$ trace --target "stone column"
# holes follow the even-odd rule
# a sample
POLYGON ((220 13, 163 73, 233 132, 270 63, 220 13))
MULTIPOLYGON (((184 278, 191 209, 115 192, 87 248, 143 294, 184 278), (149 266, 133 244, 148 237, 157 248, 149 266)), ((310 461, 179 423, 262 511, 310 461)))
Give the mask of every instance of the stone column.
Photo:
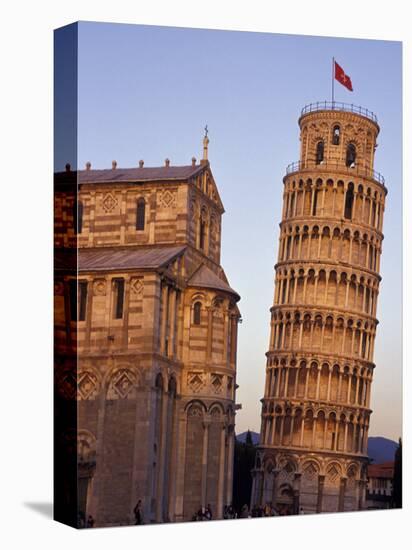
POLYGON ((324 475, 318 475, 318 485, 317 504, 316 513, 320 513, 322 512, 323 494, 324 489, 325 477, 324 475))
POLYGON ((223 422, 221 428, 220 446, 219 467, 218 487, 217 502, 217 519, 223 519, 224 494, 225 472, 226 439, 226 427, 225 422, 223 422))
POLYGON ((343 452, 346 453, 347 451, 347 444, 348 426, 349 423, 346 419, 345 421, 344 439, 344 441, 343 452))
POLYGON ((316 391, 316 400, 319 400, 320 385, 321 373, 321 366, 318 366, 317 380, 316 391))
POLYGON ((279 445, 282 445, 283 443, 283 438, 284 426, 285 416, 283 415, 281 416, 280 425, 280 430, 279 445))
POLYGON ((312 429, 311 445, 312 449, 314 446, 316 433, 317 421, 317 417, 314 417, 312 423, 313 424, 312 429))
POLYGON ((179 291, 178 295, 176 317, 177 328, 176 343, 176 357, 178 360, 182 359, 183 334, 184 326, 184 308, 183 295, 181 291, 179 291))
POLYGON ((273 471, 273 477, 272 496, 272 506, 274 506, 276 502, 277 496, 277 486, 278 480, 279 470, 275 469, 273 471))
POLYGON ((354 195, 352 212, 353 212, 352 220, 355 221, 357 220, 357 207, 356 209, 357 203, 358 194, 355 190, 354 192, 354 195))
POLYGON ((321 208, 321 216, 324 216, 324 209, 325 199, 326 191, 326 187, 327 186, 323 185, 322 199, 321 208))
POLYGON ((338 389, 337 394, 337 401, 341 401, 341 395, 342 377, 343 375, 341 371, 339 371, 338 389))
POLYGON ((303 411, 302 413, 302 418, 301 429, 300 440, 300 444, 301 448, 303 446, 304 432, 305 419, 303 415, 304 413, 303 411))
POLYGON ((252 479, 252 486, 251 495, 250 508, 252 508, 255 506, 256 500, 257 477, 257 471, 254 467, 251 471, 252 479))
POLYGON ((308 391, 308 386, 310 370, 310 367, 306 366, 306 371, 305 384, 304 395, 304 399, 307 399, 308 391))
POLYGON ((358 480, 358 510, 363 510, 364 508, 365 501, 366 483, 365 481, 361 479, 362 480, 358 480))
POLYGON ((269 445, 273 445, 275 441, 275 437, 276 423, 277 415, 273 414, 267 422, 269 427, 270 427, 270 431, 268 428, 268 437, 266 441, 269 445))
POLYGON ((311 321, 310 334, 310 348, 314 347, 313 346, 313 336, 315 325, 315 320, 311 321))
POLYGON ((160 341, 160 352, 165 355, 165 344, 167 324, 168 299, 169 294, 168 293, 168 286, 163 281, 162 286, 161 296, 162 304, 162 316, 161 320, 160 341))
POLYGON ((165 455, 166 451, 167 423, 168 402, 169 398, 168 393, 162 390, 162 397, 161 404, 162 402, 161 415, 161 428, 159 456, 159 460, 157 480, 156 503, 156 522, 161 523, 166 518, 163 518, 163 502, 164 478, 166 457, 165 455))
POLYGON ((330 401, 331 383, 332 373, 333 368, 331 367, 329 367, 328 385, 327 392, 327 401, 330 401))
POLYGON ((273 336, 272 349, 277 349, 278 327, 278 323, 275 321, 273 321, 273 336))
POLYGON ((307 189, 303 188, 302 198, 302 202, 301 215, 302 216, 304 215, 305 199, 306 190, 307 189))
POLYGON ((350 401, 351 386, 352 380, 352 374, 348 374, 348 385, 347 394, 346 403, 349 403, 350 401))
POLYGON ((343 513, 344 509, 344 501, 346 486, 347 479, 346 477, 342 477, 340 483, 339 498, 338 511, 343 513))
POLYGON ((229 423, 227 430, 228 430, 227 437, 228 442, 227 447, 227 468, 226 491, 226 504, 228 505, 232 504, 233 480, 234 453, 234 425, 229 423))
MULTIPOLYGON (((86 324, 86 329, 85 340, 84 345, 87 350, 90 346, 91 327, 93 307, 92 302, 93 304, 94 290, 94 285, 95 279, 87 279, 86 312, 85 320, 86 324)), ((127 331, 126 332, 127 335, 127 331)))
POLYGON ((229 346, 229 315, 227 311, 226 310, 223 314, 224 329, 223 342, 223 359, 226 367, 230 367, 229 358, 229 352, 228 354, 229 346))
POLYGON ((262 503, 263 497, 263 491, 264 473, 262 468, 258 472, 258 482, 257 486, 256 503, 259 505, 264 504, 262 503))
POLYGON ((280 348, 283 349, 285 348, 285 344, 286 330, 286 323, 285 325, 284 320, 281 321, 282 325, 282 335, 281 344, 280 348))
POLYGON ((276 367, 277 375, 275 393, 274 397, 279 397, 280 386, 281 374, 282 370, 280 366, 276 367))
POLYGON ((332 450, 335 451, 337 450, 337 446, 339 430, 339 421, 336 419, 335 418, 334 425, 335 430, 334 434, 335 436, 333 442, 333 446, 332 450))
POLYGON ((295 368, 296 372, 295 379, 294 391, 293 392, 293 397, 296 398, 297 394, 299 378, 299 368, 295 368))
POLYGON ((296 297, 298 282, 298 276, 297 273, 294 279, 293 297, 293 304, 297 303, 296 302, 296 297))
POLYGON ((237 320, 238 322, 236 315, 232 315, 231 320, 231 340, 230 361, 233 369, 236 364, 237 346, 237 320))
POLYGON ((176 338, 176 315, 177 295, 177 291, 173 288, 170 293, 169 308, 169 314, 168 316, 170 320, 169 338, 168 351, 168 356, 173 359, 175 358, 176 338))
POLYGON ((298 514, 300 506, 300 495, 301 477, 301 473, 297 472, 294 474, 293 491, 293 512, 294 514, 298 514))
POLYGON ((289 273, 286 280, 286 285, 285 298, 284 303, 289 303, 289 288, 290 284, 289 273))
POLYGON ((349 254, 348 263, 352 263, 353 244, 353 238, 351 235, 350 239, 349 248, 349 254))
POLYGON ((207 341, 207 347, 206 360, 209 361, 211 360, 212 354, 213 331, 213 308, 209 306, 208 311, 208 320, 207 341))
POLYGON ((347 328, 344 324, 343 328, 342 339, 341 354, 344 354, 345 349, 346 337, 346 328, 347 328))
MULTIPOLYGON (((287 397, 289 394, 289 387, 288 389, 289 384, 290 366, 287 366, 286 369, 285 385, 284 392, 285 397, 287 397)), ((291 331, 293 330, 291 326, 291 331)))
POLYGON ((302 320, 300 320, 299 338, 299 343, 298 347, 301 348, 302 346, 303 329, 303 325, 304 321, 302 320))
POLYGON ((354 353, 354 344, 355 340, 356 328, 352 327, 352 334, 351 351, 351 355, 355 354, 354 353))
POLYGON ((283 195, 283 204, 282 215, 282 219, 285 219, 289 209, 289 204, 290 192, 285 192, 283 195))
POLYGON ((170 466, 169 489, 169 502, 167 503, 168 517, 173 523, 174 519, 176 495, 176 487, 178 463, 177 464, 178 456, 177 457, 178 449, 178 442, 180 437, 179 430, 179 424, 177 420, 177 416, 178 404, 180 400, 180 397, 176 397, 170 396, 169 399, 172 403, 171 412, 173 416, 173 421, 171 422, 172 430, 171 453, 170 466))
POLYGON ((359 389, 360 373, 358 372, 356 377, 356 381, 355 398, 355 404, 359 404, 359 389))
POLYGON ((350 285, 350 282, 347 278, 346 280, 346 286, 345 303, 345 308, 349 307, 348 306, 349 294, 350 285))
POLYGON ((206 501, 207 479, 207 466, 208 446, 209 428, 211 423, 210 419, 205 419, 203 422, 203 426, 204 430, 203 435, 202 458, 202 466, 201 489, 201 506, 206 508, 206 501))
POLYGON ((295 413, 296 412, 292 411, 291 416, 290 432, 289 436, 289 440, 288 444, 291 445, 293 444, 294 423, 295 419, 295 413))
POLYGON ((185 475, 186 453, 187 420, 187 413, 181 408, 179 420, 179 432, 178 447, 177 454, 178 452, 176 478, 176 493, 175 516, 176 521, 182 521, 184 518, 183 512, 184 498, 184 481, 185 475))
POLYGON ((326 438, 328 426, 328 420, 325 415, 324 431, 323 436, 323 444, 322 448, 325 449, 326 447, 326 438))

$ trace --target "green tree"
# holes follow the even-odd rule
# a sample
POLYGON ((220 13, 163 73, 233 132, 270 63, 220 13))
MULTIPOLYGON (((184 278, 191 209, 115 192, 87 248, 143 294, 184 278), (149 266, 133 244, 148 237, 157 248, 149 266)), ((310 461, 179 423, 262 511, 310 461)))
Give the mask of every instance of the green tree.
POLYGON ((251 432, 248 430, 244 443, 237 441, 235 442, 234 465, 233 494, 233 505, 239 514, 241 509, 244 504, 250 505, 251 492, 252 488, 252 477, 251 470, 254 468, 256 452, 256 447, 253 443, 251 432))
POLYGON ((393 491, 392 500, 394 508, 402 508, 402 440, 403 439, 399 438, 399 444, 395 452, 394 470, 393 481, 393 491))

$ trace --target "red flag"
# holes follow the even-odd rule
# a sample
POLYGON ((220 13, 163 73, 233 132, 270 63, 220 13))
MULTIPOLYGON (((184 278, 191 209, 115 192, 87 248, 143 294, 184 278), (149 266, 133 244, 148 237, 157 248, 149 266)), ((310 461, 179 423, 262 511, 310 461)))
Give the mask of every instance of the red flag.
POLYGON ((335 79, 344 86, 350 91, 354 91, 353 90, 351 79, 348 75, 346 75, 344 71, 340 65, 335 61, 335 79))

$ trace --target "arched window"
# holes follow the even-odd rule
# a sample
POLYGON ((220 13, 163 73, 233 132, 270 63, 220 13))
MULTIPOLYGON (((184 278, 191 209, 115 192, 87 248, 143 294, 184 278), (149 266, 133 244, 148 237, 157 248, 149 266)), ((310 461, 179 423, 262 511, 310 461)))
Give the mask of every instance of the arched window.
POLYGON ((143 198, 139 198, 137 202, 136 215, 136 230, 144 230, 145 226, 145 201, 143 198))
POLYGON ((116 319, 123 319, 124 301, 125 280, 122 278, 117 278, 113 280, 114 286, 114 306, 113 317, 116 319))
POLYGON ((82 231, 83 213, 83 204, 80 200, 75 200, 73 206, 73 221, 74 233, 79 235, 82 231))
POLYGON ((199 246, 201 250, 204 250, 205 246, 206 225, 206 223, 202 218, 200 221, 200 227, 199 242, 199 246))
POLYGON ((172 376, 169 381, 168 390, 170 396, 174 398, 176 397, 177 391, 177 386, 175 378, 172 376))
POLYGON ((290 203, 289 212, 289 217, 293 216, 294 211, 295 199, 295 192, 292 192, 290 203))
POLYGON ((319 189, 315 189, 314 192, 313 204, 313 208, 312 215, 314 215, 315 216, 317 212, 317 206, 319 191, 319 189))
POLYGON ((324 158, 324 144, 323 140, 319 140, 316 147, 316 164, 319 164, 323 162, 324 158))
POLYGON ((339 125, 335 125, 333 128, 332 135, 332 144, 335 145, 339 145, 340 141, 340 127, 339 125))
POLYGON ((346 165, 347 167, 351 167, 355 166, 356 158, 356 148, 354 144, 353 143, 349 143, 347 147, 346 154, 346 165))
POLYGON ((354 198, 354 187, 353 183, 349 183, 345 199, 345 207, 344 216, 347 220, 352 218, 352 210, 354 198))
POLYGON ((201 323, 201 301, 200 303, 199 301, 194 304, 193 313, 193 324, 196 325, 200 325, 201 323))

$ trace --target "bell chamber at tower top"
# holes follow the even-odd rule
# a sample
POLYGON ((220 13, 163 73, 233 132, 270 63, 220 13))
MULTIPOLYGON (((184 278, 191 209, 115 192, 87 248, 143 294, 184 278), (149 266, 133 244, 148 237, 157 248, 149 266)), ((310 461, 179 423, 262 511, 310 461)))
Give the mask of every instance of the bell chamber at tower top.
POLYGON ((299 120, 301 149, 300 147, 300 160, 289 165, 286 171, 286 175, 302 171, 333 171, 345 175, 350 174, 356 177, 370 178, 384 187, 385 183, 384 178, 374 170, 374 158, 379 128, 376 117, 372 112, 361 107, 339 103, 318 102, 304 107, 299 120))

